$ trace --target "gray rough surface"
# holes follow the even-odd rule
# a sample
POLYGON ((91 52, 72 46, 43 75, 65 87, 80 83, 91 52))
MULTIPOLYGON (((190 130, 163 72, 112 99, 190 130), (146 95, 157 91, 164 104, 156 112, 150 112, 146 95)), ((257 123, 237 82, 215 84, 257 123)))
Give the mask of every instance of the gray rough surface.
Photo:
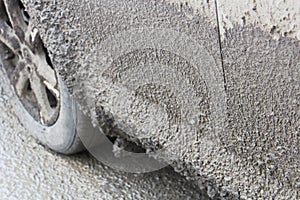
POLYGON ((231 29, 237 24, 241 26, 250 25, 261 28, 265 32, 270 34, 274 39, 278 39, 283 36, 286 37, 300 40, 300 0, 255 0, 251 1, 229 0, 217 0, 218 4, 219 18, 221 35, 224 37, 226 30, 231 29))
MULTIPOLYGON (((299 199, 299 109, 299 42, 291 39, 282 39, 276 41, 259 29, 254 27, 242 28, 237 24, 229 31, 222 42, 225 74, 222 74, 222 69, 216 18, 206 18, 210 15, 192 11, 188 4, 172 5, 165 1, 140 1, 136 0, 118 1, 77 1, 56 3, 45 1, 37 3, 28 3, 29 10, 38 23, 44 39, 56 65, 69 86, 80 102, 82 107, 91 117, 95 123, 109 122, 108 127, 116 132, 125 132, 127 137, 136 140, 149 148, 160 146, 167 147, 171 156, 164 158, 185 176, 198 181, 199 188, 206 189, 211 197, 234 198, 270 198, 299 199), (157 51, 158 57, 162 55, 166 61, 154 60, 151 56, 152 49, 141 49, 135 53, 124 56, 113 57, 115 71, 112 65, 107 71, 101 67, 103 48, 110 52, 114 51, 113 47, 99 45, 113 34, 121 33, 137 27, 168 28, 181 32, 195 39, 196 43, 204 47, 215 63, 209 66, 226 77, 227 113, 225 131, 221 134, 212 134, 209 124, 212 120, 213 113, 209 112, 215 100, 209 92, 214 89, 207 87, 208 81, 200 74, 196 76, 187 60, 171 52, 157 51), (204 113, 188 122, 196 126, 181 126, 182 120, 190 117, 195 105, 204 113), (182 85, 181 89, 171 83, 178 79, 183 83, 191 83, 194 87, 182 85), (178 144, 178 138, 183 135, 186 140, 184 148, 178 144), (147 84, 147 78, 157 84, 147 84), (105 114, 106 118, 99 117, 99 113, 105 114), (139 80, 145 80, 142 88, 139 80), (157 71, 159 65, 165 70, 157 71), (182 75, 180 69, 187 68, 182 75), (173 109, 166 107, 171 105, 173 109)), ((209 57, 203 55, 198 58, 205 63, 209 57)), ((214 3, 208 1, 210 5, 214 11, 214 3)), ((218 73, 216 80, 221 81, 218 73)))
POLYGON ((11 93, 6 85, 1 84, 2 81, 0 76, 0 172, 0 199, 208 199, 199 190, 183 177, 176 173, 169 167, 159 171, 146 174, 131 174, 121 173, 111 169, 101 164, 86 153, 70 156, 63 156, 47 150, 41 145, 21 126, 11 108, 10 101, 11 93))
POLYGON ((225 73, 227 86, 228 124, 226 138, 223 139, 224 145, 237 156, 240 164, 238 164, 246 170, 233 172, 246 177, 240 182, 247 188, 246 193, 250 196, 271 197, 276 199, 282 197, 293 199, 299 198, 300 163, 299 150, 300 146, 299 142, 300 114, 300 48, 299 41, 285 38, 281 38, 277 41, 272 39, 268 34, 263 32, 258 28, 249 26, 247 27, 237 27, 228 31, 222 43, 225 73))

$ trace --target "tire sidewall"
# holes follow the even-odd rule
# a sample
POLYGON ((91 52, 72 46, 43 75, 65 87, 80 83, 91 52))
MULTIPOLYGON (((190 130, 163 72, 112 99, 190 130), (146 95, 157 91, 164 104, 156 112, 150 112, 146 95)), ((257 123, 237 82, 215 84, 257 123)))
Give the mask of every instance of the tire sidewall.
POLYGON ((20 123, 26 128, 31 135, 32 135, 44 145, 53 150, 62 153, 67 153, 73 145, 76 139, 77 135, 77 109, 75 101, 71 98, 67 89, 65 85, 61 79, 59 75, 57 75, 60 92, 60 108, 59 115, 56 122, 53 125, 49 126, 42 125, 40 122, 38 122, 30 115, 21 102, 15 92, 15 90, 11 84, 5 71, 0 69, 0 74, 4 79, 4 85, 7 85, 12 94, 10 101, 13 111, 18 118, 20 123))

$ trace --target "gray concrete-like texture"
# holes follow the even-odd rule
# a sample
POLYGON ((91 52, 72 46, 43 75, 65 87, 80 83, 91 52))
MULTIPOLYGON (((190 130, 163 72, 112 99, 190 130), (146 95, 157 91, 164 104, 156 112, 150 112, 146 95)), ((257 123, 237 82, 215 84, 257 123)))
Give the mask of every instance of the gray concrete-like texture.
POLYGON ((124 133, 126 137, 135 141, 147 148, 166 147, 168 155, 162 158, 187 177, 196 181, 201 189, 205 189, 210 197, 229 199, 237 198, 268 199, 299 199, 299 164, 300 90, 299 41, 293 38, 293 30, 289 37, 276 39, 262 28, 248 22, 248 16, 241 17, 243 24, 233 24, 230 28, 225 26, 221 41, 218 27, 223 25, 222 18, 217 18, 217 9, 226 16, 225 4, 218 1, 220 8, 212 1, 200 1, 202 6, 196 7, 197 1, 123 0, 90 1, 37 1, 24 1, 30 14, 35 20, 50 53, 63 78, 85 112, 90 115, 95 124, 103 124, 111 130, 124 133))
POLYGON ((295 39, 300 41, 300 1, 296 0, 291 0, 287 1, 283 0, 256 0, 250 1, 228 0, 218 0, 218 10, 219 14, 218 16, 220 24, 220 30, 223 40, 225 35, 226 30, 234 28, 237 24, 241 26, 250 25, 254 26, 258 28, 271 35, 273 39, 277 39, 277 40, 281 37, 286 37, 295 39))
POLYGON ((20 124, 10 104, 11 93, 6 85, 2 85, 2 80, 0 76, 0 173, 0 199, 106 199, 204 199, 209 199, 203 194, 192 184, 183 177, 176 173, 169 167, 159 171, 146 174, 130 174, 118 172, 101 164, 86 153, 70 156, 64 156, 48 150, 38 143, 20 124))
POLYGON ((279 199, 299 199, 300 184, 300 146, 299 142, 300 114, 300 51, 299 39, 300 25, 300 1, 284 1, 280 0, 268 1, 263 0, 238 3, 234 0, 227 1, 219 0, 218 5, 220 28, 223 33, 221 42, 225 80, 227 88, 228 126, 226 137, 224 144, 237 156, 238 162, 236 166, 232 168, 231 174, 235 177, 239 177, 239 182, 233 183, 234 187, 245 187, 244 196, 279 199), (241 171, 240 167, 246 169, 241 171))

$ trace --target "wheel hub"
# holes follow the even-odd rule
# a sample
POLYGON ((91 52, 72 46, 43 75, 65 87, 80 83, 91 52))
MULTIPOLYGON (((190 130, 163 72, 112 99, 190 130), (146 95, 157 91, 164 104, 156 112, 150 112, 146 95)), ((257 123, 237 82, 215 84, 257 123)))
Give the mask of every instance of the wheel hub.
POLYGON ((47 52, 43 45, 42 41, 37 30, 33 24, 21 3, 17 0, 0 0, 0 59, 8 75, 17 95, 25 108, 35 119, 44 125, 53 125, 58 118, 60 106, 60 99, 59 86, 55 72, 51 64, 47 58, 47 52))

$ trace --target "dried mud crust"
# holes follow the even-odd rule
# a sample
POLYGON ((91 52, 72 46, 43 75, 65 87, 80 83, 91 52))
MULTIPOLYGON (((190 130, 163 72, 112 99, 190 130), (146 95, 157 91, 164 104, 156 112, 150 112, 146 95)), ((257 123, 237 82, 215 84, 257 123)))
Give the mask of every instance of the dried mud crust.
POLYGON ((246 170, 232 171, 233 174, 238 174, 242 178, 240 181, 246 189, 246 194, 263 198, 283 199, 299 199, 300 175, 299 167, 300 165, 300 131, 300 56, 300 42, 296 40, 287 38, 281 38, 277 40, 272 39, 268 33, 262 31, 258 28, 250 26, 246 27, 235 26, 235 28, 227 31, 225 35, 225 39, 222 43, 222 48, 225 73, 227 85, 228 125, 226 133, 226 138, 223 138, 224 145, 237 156, 239 166, 246 170))
POLYGON ((224 75, 222 72, 217 25, 217 21, 197 13, 188 18, 186 13, 194 13, 187 4, 171 5, 163 1, 146 1, 129 0, 125 1, 78 1, 54 3, 46 1, 38 3, 28 2, 27 6, 34 16, 55 65, 62 66, 59 70, 70 90, 77 98, 84 111, 90 115, 94 123, 101 124, 103 129, 114 134, 120 134, 150 149, 168 145, 169 151, 178 155, 162 158, 171 163, 175 169, 194 181, 214 199, 257 198, 297 198, 297 187, 299 187, 299 170, 294 166, 299 166, 299 123, 299 113, 295 112, 299 109, 299 87, 297 80, 299 81, 299 60, 299 43, 291 40, 274 41, 259 29, 237 27, 229 32, 222 44, 224 57, 224 75), (113 59, 112 66, 105 68, 102 64, 108 59, 102 54, 106 48, 113 52, 113 46, 100 46, 106 41, 127 31, 142 27, 150 28, 170 29, 186 34, 204 49, 206 54, 198 60, 206 60, 209 56, 214 62, 209 66, 215 69, 217 80, 226 77, 227 110, 224 123, 227 129, 218 135, 210 132, 212 117, 211 109, 213 101, 208 81, 203 74, 193 68, 191 62, 183 56, 163 49, 143 48, 125 53, 113 59), (178 124, 193 110, 195 105, 197 110, 201 110, 195 123, 198 130, 194 132, 185 127, 177 132, 178 124), (264 121, 268 106, 267 99, 282 109, 276 111, 278 118, 272 118, 273 129, 264 129, 262 125, 254 125, 258 123, 266 125, 270 122, 264 121), (186 132, 184 152, 175 139, 186 132), (279 134, 283 127, 289 127, 290 132, 285 132, 288 137, 279 134), (281 149, 275 149, 279 146, 283 147, 288 158, 284 158, 281 149), (291 162, 291 166, 280 165, 280 161, 291 162), (284 114, 288 122, 278 122, 284 114), (283 166, 285 174, 276 175, 283 166), (275 96, 277 90, 285 97, 275 96), (284 59, 287 65, 282 64, 276 65, 284 59), (292 45, 288 49, 289 53, 285 54, 287 45, 292 45), (281 69, 280 66, 289 66, 287 70, 281 69), (294 148, 290 153, 286 147, 294 148), (276 157, 266 158, 273 153, 276 157), (289 101, 296 98, 296 104, 289 101), (153 82, 149 83, 147 74, 153 82), (275 90, 266 90, 274 86, 275 90), (257 44, 261 51, 256 51, 257 44), (275 69, 268 74, 268 69, 275 69), (292 80, 287 74, 292 73, 292 80), (147 84, 140 85, 140 80, 147 84), (281 152, 279 161, 277 154, 281 152), (272 48, 265 45, 270 44, 272 48))

